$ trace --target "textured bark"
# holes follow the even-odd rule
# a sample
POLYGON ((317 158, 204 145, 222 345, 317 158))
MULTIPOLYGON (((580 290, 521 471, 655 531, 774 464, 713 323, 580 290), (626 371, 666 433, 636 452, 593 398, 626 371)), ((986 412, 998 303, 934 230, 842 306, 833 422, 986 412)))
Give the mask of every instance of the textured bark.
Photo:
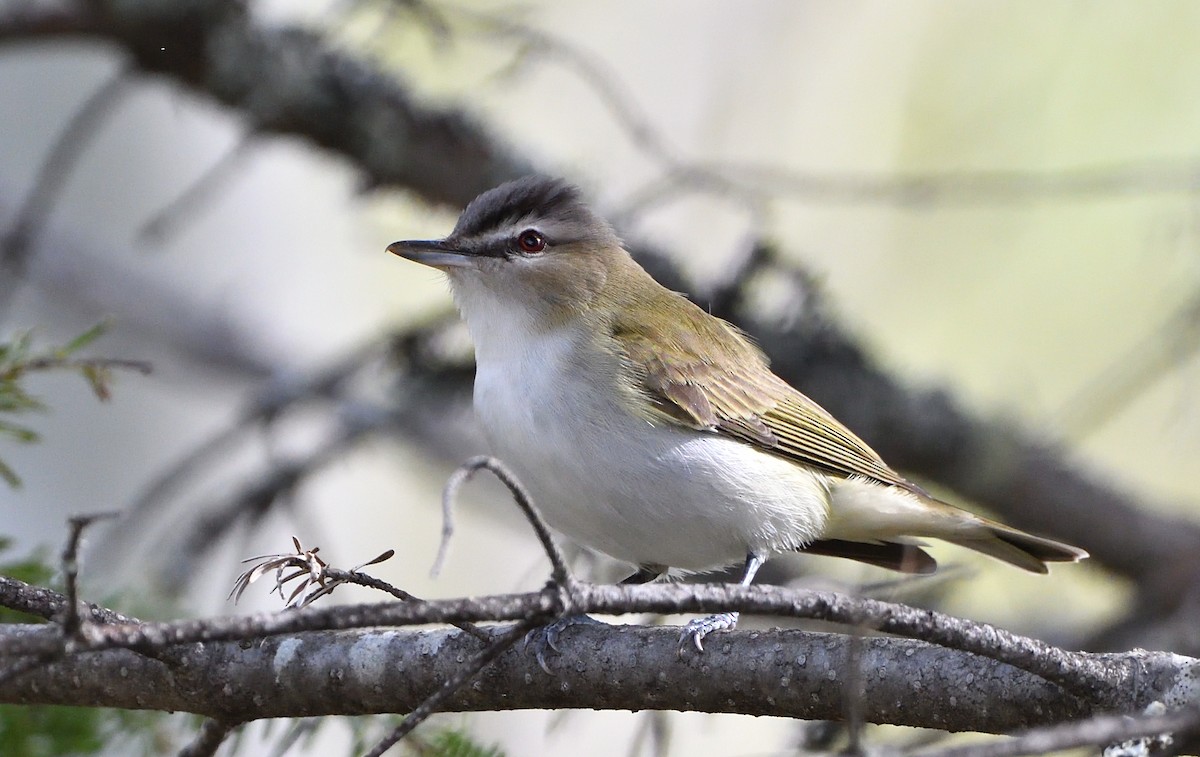
MULTIPOLYGON (((165 75, 186 88, 235 108, 255 130, 302 137, 343 156, 363 172, 367 185, 405 187, 432 201, 461 207, 482 190, 533 170, 533 162, 513 151, 462 110, 422 105, 397 78, 326 46, 318 33, 292 28, 262 28, 252 23, 243 4, 226 0, 80 0, 0 12, 0 41, 71 37, 104 39, 130 55, 142 71, 165 75)), ((1096 561, 1139 582, 1146 613, 1165 612, 1196 591, 1190 578, 1200 573, 1200 524, 1158 514, 1158 508, 1069 459, 1058 446, 1014 425, 970 413, 946 391, 914 389, 873 363, 855 337, 842 330, 809 280, 798 270, 774 266, 794 283, 801 314, 786 325, 759 318, 744 298, 746 276, 712 297, 713 312, 745 327, 766 349, 778 373, 822 404, 873 445, 897 468, 944 486, 998 514, 1015 526, 1061 538, 1088 549, 1096 561)), ((666 286, 683 291, 691 287, 667 254, 635 245, 635 254, 666 286)), ((468 396, 470 371, 430 365, 431 379, 447 396, 468 396)))
POLYGON ((1155 701, 1174 711, 1200 703, 1200 661, 1176 655, 1146 652, 1100 655, 1070 652, 990 626, 922 609, 829 593, 762 587, 661 585, 603 586, 572 584, 535 593, 445 600, 320 607, 278 613, 184 621, 85 625, 79 637, 66 642, 58 626, 0 626, 0 657, 15 661, 0 670, 0 700, 21 703, 68 703, 194 711, 228 722, 275 716, 409 711, 484 648, 478 638, 453 632, 422 634, 372 628, 462 621, 548 619, 564 614, 711 612, 735 608, 766 615, 827 620, 925 641, 780 631, 716 634, 703 654, 681 649, 678 628, 572 627, 562 641, 563 653, 549 656, 558 676, 546 680, 533 654, 509 650, 482 677, 443 703, 451 709, 505 709, 535 707, 657 708, 837 719, 844 703, 861 696, 869 720, 959 730, 1003 731, 1103 712, 1138 713, 1155 701))
MULTIPOLYGON (((449 700, 446 711, 558 708, 685 710, 841 720, 850 682, 862 680, 860 710, 869 721, 945 729, 999 732, 1086 716, 1091 708, 1047 681, 999 662, 918 642, 888 638, 866 639, 798 631, 736 632, 712 638, 704 655, 679 654, 678 628, 574 627, 564 633, 561 654, 549 656, 552 675, 539 669, 530 650, 512 649, 449 700), (847 674, 854 658, 866 673, 861 679, 847 674)), ((195 712, 226 720, 411 711, 453 673, 462 660, 479 650, 481 642, 458 631, 368 630, 306 633, 245 643, 215 642, 191 645, 175 668, 121 649, 89 654, 30 673, 0 688, 0 702, 25 704, 44 703, 195 712)))

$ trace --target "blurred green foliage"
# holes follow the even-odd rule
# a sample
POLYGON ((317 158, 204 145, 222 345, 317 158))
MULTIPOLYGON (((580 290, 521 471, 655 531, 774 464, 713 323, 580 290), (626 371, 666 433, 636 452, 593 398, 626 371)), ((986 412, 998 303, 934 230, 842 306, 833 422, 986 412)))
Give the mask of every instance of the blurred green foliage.
POLYGON ((420 745, 413 745, 409 750, 414 754, 424 757, 504 757, 503 752, 496 746, 484 747, 473 741, 470 735, 463 731, 455 729, 446 729, 437 732, 432 738, 420 745))
MULTIPOLYGON (((49 757, 57 755, 89 754, 98 752, 104 744, 103 733, 105 719, 112 716, 107 711, 75 707, 0 705, 0 754, 9 757, 49 757)), ((42 550, 29 556, 0 563, 0 574, 39 586, 50 586, 54 572, 47 562, 47 554, 42 550)), ((0 607, 0 623, 35 623, 43 620, 0 607)), ((12 547, 9 539, 0 537, 0 554, 12 547)))
MULTIPOLYGON (((29 706, 0 704, 0 757, 46 757, 94 754, 120 743, 123 753, 153 755, 172 752, 179 738, 167 726, 168 714, 155 712, 133 712, 109 709, 59 706, 29 706)), ((50 551, 39 549, 28 555, 0 560, 0 574, 29 584, 60 590, 50 551)), ((0 607, 0 623, 42 623, 44 619, 0 607)), ((0 558, 11 549, 12 541, 0 535, 0 558)))
MULTIPOLYGON (((52 583, 54 572, 49 564, 47 550, 41 549, 24 558, 14 559, 0 563, 0 574, 33 585, 53 588, 52 583)), ((31 623, 42 622, 41 619, 0 606, 0 623, 31 623)), ((12 547, 11 539, 0 535, 0 557, 12 547)), ((6 755, 9 753, 1 750, 0 755, 6 755)))
MULTIPOLYGON (((13 417, 46 410, 45 405, 26 390, 23 382, 31 373, 50 370, 68 370, 76 372, 87 381, 94 394, 102 401, 109 398, 113 367, 131 368, 148 373, 148 365, 129 361, 117 361, 105 359, 79 359, 74 356, 102 335, 107 327, 104 322, 90 328, 63 346, 35 351, 31 331, 20 332, 8 340, 0 343, 0 435, 25 444, 39 440, 37 433, 25 424, 14 421, 13 417)), ((20 478, 0 457, 0 476, 11 487, 20 486, 20 478)))
MULTIPOLYGON (((497 745, 481 746, 465 728, 438 726, 426 724, 403 739, 398 746, 403 750, 403 754, 413 757, 504 757, 504 753, 497 745)), ((380 715, 345 719, 352 733, 349 755, 357 755, 366 752, 402 723, 404 715, 380 715)), ((334 722, 334 718, 323 718, 320 725, 334 722)))
POLYGON ((95 754, 104 746, 104 720, 112 716, 110 711, 77 707, 0 705, 0 754, 13 757, 48 757, 61 755, 95 754))

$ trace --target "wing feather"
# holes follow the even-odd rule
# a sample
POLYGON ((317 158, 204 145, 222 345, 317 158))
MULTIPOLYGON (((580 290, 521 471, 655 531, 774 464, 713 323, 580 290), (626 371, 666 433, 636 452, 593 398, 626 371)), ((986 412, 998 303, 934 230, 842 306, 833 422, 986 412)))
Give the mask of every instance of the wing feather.
POLYGON ((688 310, 688 317, 657 325, 651 333, 645 325, 662 319, 638 319, 637 308, 624 310, 632 321, 614 323, 611 333, 622 348, 635 385, 653 407, 654 419, 724 434, 783 457, 840 477, 857 476, 923 493, 885 464, 878 454, 819 405, 773 374, 761 352, 732 326, 695 308, 688 310), (722 357, 718 367, 708 354, 716 344, 722 357), (659 345, 669 345, 669 361, 665 356, 659 345))

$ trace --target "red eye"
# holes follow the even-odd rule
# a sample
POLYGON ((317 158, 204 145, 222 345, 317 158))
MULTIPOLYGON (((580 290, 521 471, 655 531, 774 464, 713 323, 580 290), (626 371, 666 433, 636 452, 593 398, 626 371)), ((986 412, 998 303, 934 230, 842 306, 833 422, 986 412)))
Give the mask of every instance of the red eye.
POLYGON ((532 229, 521 232, 517 239, 517 245, 522 252, 529 253, 537 253, 541 252, 545 249, 546 243, 545 238, 538 232, 532 229))

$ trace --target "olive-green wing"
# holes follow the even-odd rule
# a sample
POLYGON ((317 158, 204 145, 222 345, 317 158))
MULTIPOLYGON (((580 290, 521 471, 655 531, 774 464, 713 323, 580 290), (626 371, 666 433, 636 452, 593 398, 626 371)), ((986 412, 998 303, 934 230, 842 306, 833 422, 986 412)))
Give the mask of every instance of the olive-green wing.
POLYGON ((775 454, 841 477, 860 476, 920 493, 919 489, 888 467, 870 447, 818 405, 772 373, 762 353, 728 323, 695 309, 687 312, 690 317, 660 325, 649 333, 645 324, 616 324, 612 334, 622 346, 635 382, 651 402, 657 420, 723 433, 775 454), (711 358, 714 345, 719 345, 720 367, 711 358))

